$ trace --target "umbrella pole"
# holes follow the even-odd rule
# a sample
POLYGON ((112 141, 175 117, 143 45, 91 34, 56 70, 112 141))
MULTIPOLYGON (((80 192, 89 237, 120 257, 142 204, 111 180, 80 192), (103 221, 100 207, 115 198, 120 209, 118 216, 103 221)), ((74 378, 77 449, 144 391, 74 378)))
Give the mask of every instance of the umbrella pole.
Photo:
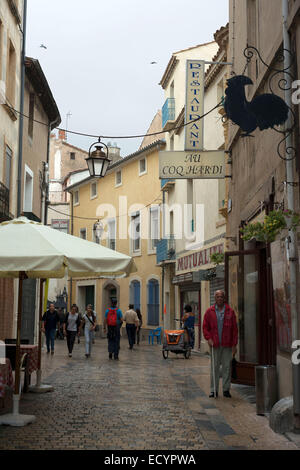
POLYGON ((51 385, 44 385, 41 383, 42 379, 41 361, 42 339, 42 334, 41 327, 42 329, 43 307, 43 299, 44 287, 45 279, 40 279, 40 290, 39 313, 39 322, 38 345, 38 364, 37 377, 37 381, 35 386, 29 387, 29 391, 35 393, 45 393, 53 391, 54 389, 51 385))
POLYGON ((19 276, 18 309, 17 324, 16 353, 15 378, 15 386, 13 398, 13 412, 10 414, 0 415, 0 424, 8 425, 12 426, 21 427, 26 425, 35 421, 35 416, 29 415, 23 415, 19 414, 19 406, 21 391, 20 382, 21 384, 20 369, 21 363, 20 356, 21 334, 22 308, 23 282, 27 277, 25 272, 20 272, 19 276))

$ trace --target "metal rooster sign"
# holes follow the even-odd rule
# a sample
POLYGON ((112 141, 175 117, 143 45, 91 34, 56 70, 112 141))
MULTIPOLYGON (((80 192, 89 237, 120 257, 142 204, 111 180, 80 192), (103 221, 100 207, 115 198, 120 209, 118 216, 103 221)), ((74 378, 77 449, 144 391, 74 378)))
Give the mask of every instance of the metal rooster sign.
POLYGON ((239 126, 244 132, 243 137, 251 136, 251 133, 258 127, 261 131, 275 126, 284 124, 288 117, 289 109, 284 100, 277 95, 270 93, 262 94, 256 97, 250 102, 246 100, 245 89, 245 85, 253 85, 252 80, 248 77, 243 75, 239 75, 227 80, 228 87, 225 91, 226 96, 224 106, 227 116, 231 121, 239 126))

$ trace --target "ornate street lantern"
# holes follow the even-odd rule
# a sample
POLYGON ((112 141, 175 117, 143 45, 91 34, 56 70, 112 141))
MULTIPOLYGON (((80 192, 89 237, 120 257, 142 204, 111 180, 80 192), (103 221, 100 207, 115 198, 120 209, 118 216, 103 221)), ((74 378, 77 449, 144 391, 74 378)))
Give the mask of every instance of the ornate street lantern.
POLYGON ((105 176, 108 167, 111 161, 108 156, 108 149, 107 145, 102 142, 100 137, 98 143, 93 143, 89 150, 89 156, 86 160, 91 177, 101 178, 105 176), (95 145, 96 149, 92 153, 91 150, 95 145), (106 152, 102 151, 103 146, 106 147, 106 152))

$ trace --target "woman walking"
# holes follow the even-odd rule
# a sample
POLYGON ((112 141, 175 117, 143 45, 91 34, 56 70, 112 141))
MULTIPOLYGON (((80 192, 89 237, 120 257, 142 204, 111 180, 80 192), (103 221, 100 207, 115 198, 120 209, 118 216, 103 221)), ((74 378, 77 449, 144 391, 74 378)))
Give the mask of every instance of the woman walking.
POLYGON ((94 313, 91 305, 87 305, 86 311, 83 317, 82 326, 83 328, 84 326, 85 344, 86 355, 85 353, 86 358, 90 357, 93 342, 94 332, 97 324, 95 315, 94 313))
POLYGON ((139 323, 136 331, 137 337, 137 345, 139 345, 140 339, 140 335, 142 324, 142 317, 141 312, 139 308, 137 308, 136 311, 139 321, 139 323))
POLYGON ((69 357, 72 357, 72 353, 76 336, 76 335, 80 336, 81 317, 77 310, 78 310, 76 304, 72 305, 71 312, 67 313, 66 318, 64 325, 64 334, 67 338, 67 344, 69 353, 69 357))

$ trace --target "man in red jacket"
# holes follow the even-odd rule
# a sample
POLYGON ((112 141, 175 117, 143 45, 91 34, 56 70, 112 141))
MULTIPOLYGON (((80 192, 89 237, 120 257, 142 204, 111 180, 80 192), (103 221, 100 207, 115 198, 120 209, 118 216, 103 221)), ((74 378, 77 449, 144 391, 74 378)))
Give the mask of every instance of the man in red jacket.
POLYGON ((220 290, 215 293, 216 303, 206 311, 203 322, 203 334, 214 354, 214 368, 211 360, 211 388, 210 398, 214 398, 214 380, 213 373, 215 377, 216 396, 218 396, 220 366, 222 363, 222 371, 223 393, 223 397, 231 398, 230 392, 231 376, 231 363, 232 357, 237 353, 238 331, 235 312, 225 302, 225 295, 224 291, 220 290))

